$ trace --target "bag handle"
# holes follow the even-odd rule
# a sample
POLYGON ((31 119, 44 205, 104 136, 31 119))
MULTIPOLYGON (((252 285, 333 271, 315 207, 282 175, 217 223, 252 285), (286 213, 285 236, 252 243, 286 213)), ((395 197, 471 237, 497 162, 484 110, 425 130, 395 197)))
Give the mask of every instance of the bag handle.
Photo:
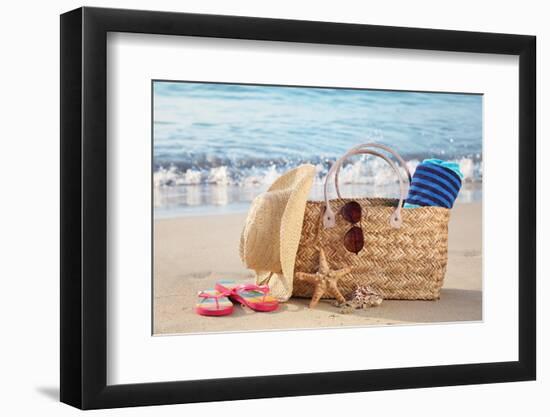
POLYGON ((330 178, 334 173, 335 181, 335 187, 337 192, 338 198, 342 198, 340 192, 338 184, 338 174, 343 163, 351 156, 361 154, 370 154, 381 158, 385 160, 396 174, 399 180, 400 188, 400 197, 398 205, 390 217, 390 225, 395 228, 399 228, 402 224, 401 209, 407 192, 402 175, 395 163, 385 155, 369 148, 377 148, 382 149, 392 154, 398 160, 405 170, 410 184, 411 178, 410 172, 403 158, 389 147, 373 143, 368 143, 359 145, 351 149, 332 165, 325 179, 324 187, 325 209, 323 216, 323 223, 325 228, 329 228, 334 227, 336 221, 334 213, 330 205, 328 195, 328 183, 330 178))
MULTIPOLYGON (((349 156, 356 154, 351 152, 358 150, 364 150, 370 148, 376 148, 381 149, 386 151, 395 157, 399 161, 400 165, 405 171, 408 177, 409 186, 412 180, 412 176, 410 171, 406 162, 399 154, 389 147, 381 144, 373 143, 367 143, 358 145, 352 148, 348 152, 348 156, 344 155, 344 156, 335 162, 340 164, 335 170, 335 186, 338 198, 342 198, 340 193, 338 180, 340 171, 341 171, 341 166, 349 156)), ((378 152, 373 151, 367 153, 385 159, 383 155, 378 152)))

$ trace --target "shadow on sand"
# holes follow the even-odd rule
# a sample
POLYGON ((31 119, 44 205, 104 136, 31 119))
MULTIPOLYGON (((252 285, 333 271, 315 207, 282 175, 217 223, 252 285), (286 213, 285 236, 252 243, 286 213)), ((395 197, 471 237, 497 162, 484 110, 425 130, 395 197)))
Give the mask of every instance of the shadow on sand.
MULTIPOLYGON (((411 323, 449 322, 464 321, 482 321, 482 292, 474 290, 452 289, 442 289, 440 299, 431 301, 413 300, 384 300, 381 306, 362 310, 355 310, 352 314, 364 317, 411 323)), ((293 298, 287 302, 285 306, 287 311, 298 311, 308 308, 309 299, 293 298)), ((338 308, 332 305, 332 300, 322 300, 315 309, 329 313, 341 314, 338 308)))

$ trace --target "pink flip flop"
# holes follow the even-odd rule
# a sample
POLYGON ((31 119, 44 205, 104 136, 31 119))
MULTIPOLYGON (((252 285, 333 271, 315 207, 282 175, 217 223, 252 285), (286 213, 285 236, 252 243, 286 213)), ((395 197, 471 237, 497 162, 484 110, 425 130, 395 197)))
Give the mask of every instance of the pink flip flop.
POLYGON ((233 311, 233 305, 227 297, 229 295, 229 291, 207 290, 198 292, 199 301, 195 307, 196 314, 207 316, 223 316, 231 314, 233 311))
POLYGON ((234 301, 246 306, 255 311, 262 312, 268 312, 276 310, 279 304, 277 299, 268 294, 270 288, 266 285, 259 286, 255 284, 238 284, 233 281, 220 281, 214 287, 220 292, 228 294, 229 298, 234 301))

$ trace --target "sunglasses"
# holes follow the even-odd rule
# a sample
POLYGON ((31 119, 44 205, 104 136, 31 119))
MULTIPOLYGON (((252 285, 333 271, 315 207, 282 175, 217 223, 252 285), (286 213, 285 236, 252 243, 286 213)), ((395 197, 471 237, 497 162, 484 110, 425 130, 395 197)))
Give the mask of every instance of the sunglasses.
POLYGON ((353 225, 347 232, 344 237, 344 247, 350 252, 357 254, 364 248, 364 239, 363 232, 360 226, 360 223, 362 215, 362 209, 359 203, 355 201, 347 202, 341 209, 340 212, 344 219, 353 225))

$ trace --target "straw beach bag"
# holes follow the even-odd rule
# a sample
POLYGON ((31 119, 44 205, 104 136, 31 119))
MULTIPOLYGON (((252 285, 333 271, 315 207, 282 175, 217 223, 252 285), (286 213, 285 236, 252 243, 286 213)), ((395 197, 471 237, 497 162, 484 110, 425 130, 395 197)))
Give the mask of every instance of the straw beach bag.
MULTIPOLYGON (((438 300, 446 271, 449 209, 438 207, 402 208, 411 179, 410 173, 404 160, 393 150, 385 146, 371 143, 354 147, 333 165, 326 177, 324 187, 324 201, 307 201, 301 235, 295 261, 295 272, 315 273, 319 266, 319 251, 323 249, 331 269, 350 267, 352 271, 341 278, 338 285, 341 292, 347 297, 360 285, 368 285, 385 299, 438 300), (346 159, 356 154, 369 154, 384 159, 396 174, 400 184, 400 199, 365 198, 351 199, 341 197, 338 185, 338 172, 346 159), (361 209, 361 218, 355 225, 362 229, 364 244, 357 253, 347 250, 343 243, 344 237, 353 225, 341 213, 342 206, 352 201, 357 202, 361 209), (333 177, 338 199, 328 200, 328 186, 333 177), (395 158, 406 173, 406 177, 388 156, 378 150, 387 152, 395 158)), ((312 287, 294 277, 292 295, 300 297, 312 297, 312 287)))

